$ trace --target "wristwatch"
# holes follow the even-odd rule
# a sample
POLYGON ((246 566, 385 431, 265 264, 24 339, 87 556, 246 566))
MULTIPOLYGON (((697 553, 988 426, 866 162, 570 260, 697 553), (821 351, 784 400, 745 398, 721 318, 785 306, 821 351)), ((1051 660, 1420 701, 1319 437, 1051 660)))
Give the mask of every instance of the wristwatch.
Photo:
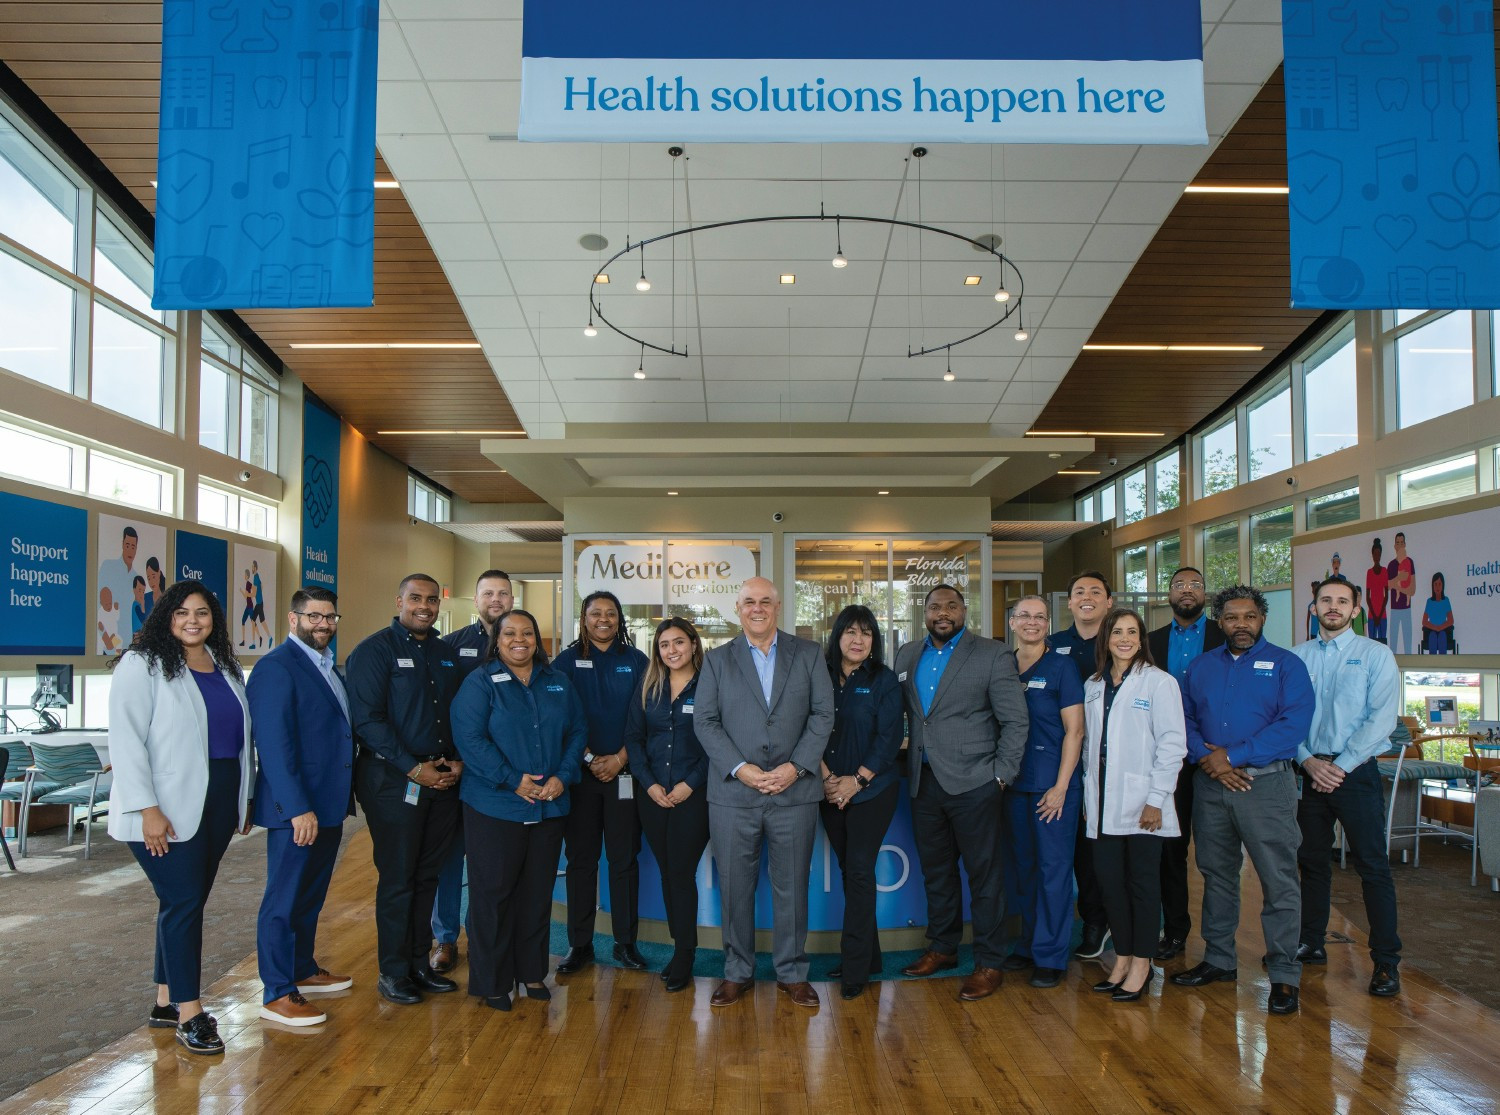
POLYGON ((856 772, 854 776, 857 783, 862 789, 867 788, 870 784, 870 780, 861 774, 856 772))
POLYGON ((586 764, 590 764, 595 761, 596 756, 590 751, 586 751, 583 757, 583 759, 586 764))

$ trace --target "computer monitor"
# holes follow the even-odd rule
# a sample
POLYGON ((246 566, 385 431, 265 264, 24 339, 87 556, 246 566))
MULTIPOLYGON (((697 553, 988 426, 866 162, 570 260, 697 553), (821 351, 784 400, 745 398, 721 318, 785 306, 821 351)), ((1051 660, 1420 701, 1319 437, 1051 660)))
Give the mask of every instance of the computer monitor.
POLYGON ((70 705, 73 699, 73 666, 69 664, 37 664, 36 669, 36 686, 31 703, 33 710, 40 715, 46 726, 45 731, 56 731, 62 726, 46 709, 64 708, 70 705))

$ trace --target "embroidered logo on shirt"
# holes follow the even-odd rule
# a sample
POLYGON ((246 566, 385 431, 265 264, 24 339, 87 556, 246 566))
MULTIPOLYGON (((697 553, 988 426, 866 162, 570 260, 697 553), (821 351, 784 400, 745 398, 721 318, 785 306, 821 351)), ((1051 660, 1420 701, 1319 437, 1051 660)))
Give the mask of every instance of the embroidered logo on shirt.
POLYGON ((414 668, 414 660, 410 658, 396 658, 396 666, 404 668, 414 668))
POLYGON ((1346 661, 1345 666, 1357 666, 1362 664, 1362 660, 1357 658, 1346 661))
POLYGON ((904 682, 907 680, 908 676, 907 672, 899 672, 898 678, 898 682, 904 682))
POLYGON ((871 690, 868 688, 855 688, 855 694, 860 694, 867 695, 871 693, 871 690))
POLYGON ((478 648, 474 648, 460 648, 459 653, 460 657, 478 657, 478 648))
POLYGON ((1133 707, 1140 710, 1149 711, 1151 708, 1151 701, 1146 698, 1136 698, 1133 702, 1133 707))
POLYGON ((633 674, 634 668, 631 666, 625 665, 627 666, 617 666, 615 670, 616 673, 633 674))
POLYGON ((559 684, 550 684, 546 686, 546 691, 550 693, 560 693, 565 692, 565 687, 559 684))

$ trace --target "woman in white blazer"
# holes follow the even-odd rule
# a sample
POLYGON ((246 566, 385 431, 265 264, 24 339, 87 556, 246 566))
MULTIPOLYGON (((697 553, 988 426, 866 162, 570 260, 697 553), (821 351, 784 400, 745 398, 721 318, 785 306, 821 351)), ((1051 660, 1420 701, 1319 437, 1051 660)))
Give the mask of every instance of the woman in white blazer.
POLYGON ((109 743, 113 776, 108 825, 110 836, 127 843, 151 882, 159 901, 155 957, 156 1003, 148 1022, 153 1027, 176 1027, 176 1040, 194 1054, 223 1053, 214 1018, 203 1010, 199 992, 204 908, 221 860, 235 831, 248 832, 251 774, 251 728, 241 668, 233 652, 225 616, 217 598, 199 581, 185 580, 172 585, 157 601, 127 651, 112 664, 109 743))
POLYGON ((1084 799, 1087 837, 1093 842, 1094 859, 1116 952, 1116 963, 1108 979, 1094 985, 1094 991, 1109 993, 1116 1002, 1140 1001, 1156 974, 1150 963, 1156 949, 1160 915, 1160 863, 1164 839, 1180 835, 1173 796, 1187 744, 1180 691, 1174 678, 1153 664, 1141 615, 1129 609, 1114 609, 1104 618, 1097 650, 1096 672, 1085 685, 1084 799))

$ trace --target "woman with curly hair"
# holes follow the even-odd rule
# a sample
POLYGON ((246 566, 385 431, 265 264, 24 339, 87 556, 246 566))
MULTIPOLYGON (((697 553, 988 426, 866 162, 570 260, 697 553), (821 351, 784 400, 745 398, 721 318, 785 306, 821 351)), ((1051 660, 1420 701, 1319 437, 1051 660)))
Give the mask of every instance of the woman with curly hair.
POLYGON ((234 832, 249 830, 248 798, 251 786, 251 728, 241 669, 232 649, 229 629, 220 602, 201 582, 186 579, 173 584, 159 598, 126 652, 109 665, 115 674, 110 691, 110 754, 114 776, 107 827, 111 837, 126 842, 151 882, 159 900, 155 959, 156 1003, 148 1022, 153 1027, 176 1027, 176 1040, 194 1054, 218 1054, 225 1050, 214 1020, 203 1008, 199 992, 204 908, 219 865, 234 832))

